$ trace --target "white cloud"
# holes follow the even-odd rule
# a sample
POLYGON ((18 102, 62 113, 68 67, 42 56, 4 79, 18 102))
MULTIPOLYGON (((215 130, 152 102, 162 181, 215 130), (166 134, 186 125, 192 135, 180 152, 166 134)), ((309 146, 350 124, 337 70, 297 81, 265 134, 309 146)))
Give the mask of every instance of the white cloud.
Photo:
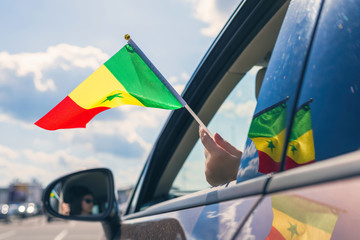
POLYGON ((35 178, 41 182, 49 182, 55 178, 53 177, 64 173, 63 172, 57 171, 50 171, 40 166, 35 166, 32 164, 25 164, 18 159, 11 161, 7 158, 0 156, 0 173, 2 177, 1 183, 1 187, 5 187, 15 179, 15 178, 25 182, 28 181, 28 182, 35 178))
MULTIPOLYGON (((67 44, 60 44, 58 45, 49 47, 45 52, 10 54, 7 52, 0 52, 0 69, 5 69, 15 71, 16 75, 20 77, 31 75, 33 76, 33 83, 36 89, 42 92, 49 91, 53 91, 56 89, 56 85, 52 79, 43 77, 44 71, 53 69, 59 67, 66 71, 73 67, 82 68, 86 68, 88 67, 94 69, 98 68, 108 57, 108 55, 104 53, 99 49, 89 46, 84 48, 67 44)), ((8 81, 3 76, 0 80, 1 82, 8 81)))
POLYGON ((136 143, 140 145, 144 149, 148 150, 153 146, 145 141, 140 128, 154 129, 158 129, 164 121, 166 115, 170 113, 166 110, 152 109, 138 109, 141 107, 127 106, 122 106, 118 109, 125 112, 125 118, 121 120, 112 120, 94 121, 90 122, 88 129, 94 133, 106 135, 115 135, 120 136, 127 140, 127 142, 132 143, 136 143))
POLYGON ((250 100, 244 103, 241 103, 237 105, 235 110, 236 114, 240 117, 249 117, 253 116, 254 111, 256 104, 257 103, 253 100, 250 100))
POLYGON ((219 227, 220 225, 220 230, 217 236, 218 239, 229 239, 233 236, 234 232, 232 231, 227 231, 230 229, 236 229, 238 225, 238 221, 236 221, 236 217, 239 212, 239 209, 241 209, 241 205, 244 203, 244 199, 241 199, 230 204, 224 209, 225 210, 220 212, 219 217, 220 215, 220 222, 219 227))
POLYGON ((190 78, 190 75, 184 72, 182 73, 181 74, 181 79, 186 82, 188 82, 190 78))
POLYGON ((3 156, 10 159, 16 159, 18 157, 18 153, 11 149, 5 146, 0 145, 0 156, 3 156))
POLYGON ((186 85, 184 84, 178 84, 174 86, 173 86, 176 91, 177 91, 179 95, 181 95, 183 91, 184 90, 186 85))
POLYGON ((171 85, 172 85, 177 82, 178 82, 178 77, 174 76, 173 76, 168 79, 170 80, 168 80, 171 85))
POLYGON ((238 177, 252 177, 256 175, 258 173, 259 159, 258 157, 251 159, 248 166, 244 168, 239 168, 238 175, 238 177))
POLYGON ((16 151, 5 146, 0 145, 0 173, 2 177, 2 185, 10 183, 16 177, 23 181, 29 181, 34 178, 36 178, 42 182, 49 182, 55 178, 67 172, 71 169, 72 171, 77 170, 95 167, 103 166, 103 163, 94 157, 91 156, 86 158, 77 157, 64 150, 60 150, 50 153, 43 152, 30 149, 20 149, 16 151), (16 174, 21 172, 21 175, 16 174))
POLYGON ((251 141, 250 145, 246 147, 246 148, 243 153, 242 158, 245 158, 252 157, 256 154, 257 150, 255 145, 253 141, 251 141))
MULTIPOLYGON (((229 17, 229 13, 239 1, 232 1, 231 3, 232 9, 219 9, 219 5, 224 4, 219 1, 215 0, 186 0, 193 5, 194 9, 194 17, 208 24, 208 27, 201 29, 201 33, 206 36, 213 37, 217 36, 220 31, 228 19, 229 17)), ((225 0, 228 1, 230 0, 225 0)))
POLYGON ((235 113, 236 105, 233 101, 227 100, 229 101, 225 101, 220 108, 219 111, 224 114, 228 117, 233 118, 235 117, 235 113))
POLYGON ((243 167, 239 167, 238 173, 238 177, 253 177, 258 173, 259 159, 259 158, 256 153, 257 153, 257 150, 255 145, 253 141, 251 141, 251 144, 246 147, 243 153, 242 159, 251 159, 246 167, 242 168, 243 167))
POLYGON ((141 165, 138 165, 134 166, 128 166, 125 168, 120 168, 116 171, 114 173, 115 183, 119 183, 115 185, 117 186, 115 187, 123 186, 121 187, 128 186, 133 186, 136 182, 140 175, 141 170, 143 166, 141 165))
POLYGON ((177 92, 181 95, 181 94, 185 88, 186 84, 189 80, 190 79, 190 75, 184 72, 180 74, 180 77, 176 76, 173 76, 169 78, 169 82, 177 92))
POLYGON ((6 124, 10 124, 15 126, 16 125, 22 127, 20 128, 29 129, 33 129, 37 128, 33 123, 29 123, 25 121, 19 120, 21 119, 14 118, 9 115, 5 114, 0 114, 0 122, 2 122, 6 124))
POLYGON ((248 118, 253 116, 254 110, 256 105, 256 101, 252 100, 249 100, 249 101, 236 104, 232 101, 228 100, 229 101, 224 102, 219 111, 220 111, 227 116, 231 118, 238 117, 244 118, 248 118))
POLYGON ((239 239, 248 240, 255 240, 256 238, 256 236, 252 233, 252 229, 251 225, 254 217, 253 214, 251 214, 242 228, 239 236, 238 237, 239 239))

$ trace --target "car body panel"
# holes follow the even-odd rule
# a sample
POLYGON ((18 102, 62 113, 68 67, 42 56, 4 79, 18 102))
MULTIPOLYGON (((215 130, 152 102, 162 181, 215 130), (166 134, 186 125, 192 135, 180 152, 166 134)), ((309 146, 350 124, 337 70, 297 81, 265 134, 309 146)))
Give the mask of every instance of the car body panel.
POLYGON ((226 239, 231 237, 246 218, 251 210, 262 197, 253 193, 262 192, 269 179, 269 176, 262 177, 238 184, 234 181, 225 185, 208 189, 154 205, 140 212, 123 217, 121 233, 117 238, 141 238, 145 236, 150 239, 160 233, 165 234, 163 238, 172 238, 175 230, 169 232, 163 231, 164 225, 169 225, 176 230, 177 233, 188 238, 201 238, 201 236, 208 236, 212 238, 218 238, 215 236, 226 239))
POLYGON ((300 188, 283 191, 268 195, 265 197, 250 217, 238 235, 236 239, 244 239, 247 237, 252 237, 252 239, 264 239, 269 236, 271 227, 277 226, 285 239, 300 239, 306 236, 311 239, 358 239, 360 232, 360 217, 359 219, 360 209, 357 204, 360 198, 360 192, 356 190, 360 188, 360 177, 355 177, 336 181, 300 188), (282 211, 281 220, 277 219, 273 216, 277 214, 273 212, 272 199, 276 198, 284 201, 284 203, 291 203, 292 207, 282 211), (284 222, 283 228, 278 227, 280 225, 276 221, 284 222), (291 238, 291 226, 295 226, 294 231, 291 238), (311 219, 317 219, 316 223, 311 219), (300 209, 301 214, 297 214, 300 209))
MULTIPOLYGON (((122 223, 121 230, 121 236, 118 238, 125 239, 174 239, 178 236, 181 239, 227 239, 231 238, 241 224, 246 218, 248 213, 257 203, 261 196, 253 196, 234 200, 197 207, 155 215, 127 220, 122 223)), ((217 191, 209 193, 207 198, 217 198, 217 191)))

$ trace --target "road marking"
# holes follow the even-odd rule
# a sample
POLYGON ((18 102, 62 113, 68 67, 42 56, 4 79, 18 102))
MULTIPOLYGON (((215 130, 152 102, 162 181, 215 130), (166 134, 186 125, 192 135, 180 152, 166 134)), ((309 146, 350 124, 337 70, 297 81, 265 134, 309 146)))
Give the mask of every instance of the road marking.
POLYGON ((59 233, 54 239, 55 240, 61 240, 66 237, 67 233, 68 235, 68 231, 69 230, 65 229, 59 233))
POLYGON ((16 234, 16 232, 14 231, 8 231, 10 232, 1 233, 0 235, 0 239, 4 239, 9 238, 16 234))

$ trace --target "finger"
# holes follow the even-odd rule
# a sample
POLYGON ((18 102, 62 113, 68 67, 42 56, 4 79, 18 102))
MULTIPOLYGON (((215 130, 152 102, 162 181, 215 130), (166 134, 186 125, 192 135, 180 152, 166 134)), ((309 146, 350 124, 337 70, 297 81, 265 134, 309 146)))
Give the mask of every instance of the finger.
POLYGON ((210 154, 206 148, 204 148, 205 161, 206 160, 208 160, 210 156, 210 154))
POLYGON ((199 135, 202 142, 205 148, 209 151, 211 151, 213 149, 217 148, 217 146, 213 138, 211 138, 207 132, 200 126, 199 129, 199 135))
POLYGON ((232 155, 235 155, 233 156, 237 157, 241 158, 242 154, 242 152, 235 147, 224 139, 217 133, 214 136, 215 143, 221 147, 226 151, 232 155))

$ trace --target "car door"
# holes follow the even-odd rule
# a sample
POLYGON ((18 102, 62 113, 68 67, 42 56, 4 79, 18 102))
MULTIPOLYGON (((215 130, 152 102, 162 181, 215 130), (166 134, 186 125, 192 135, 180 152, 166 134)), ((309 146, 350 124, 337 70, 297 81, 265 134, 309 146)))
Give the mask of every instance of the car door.
MULTIPOLYGON (((244 121, 248 124, 241 124, 241 119, 234 119, 245 133, 243 137, 245 141, 255 106, 255 115, 265 109, 285 101, 287 106, 286 118, 290 119, 294 107, 302 73, 301 68, 305 63, 307 51, 315 24, 315 18, 305 18, 305 24, 298 24, 298 31, 302 32, 302 38, 289 45, 288 40, 297 36, 290 24, 304 19, 308 13, 297 14, 297 10, 301 2, 278 1, 270 3, 266 1, 243 1, 196 71, 184 94, 184 98, 206 124, 211 120, 210 126, 217 125, 222 128, 221 114, 231 105, 228 100, 219 108, 226 97, 236 93, 237 86, 243 85, 245 92, 249 90, 246 78, 252 83, 255 96, 256 77, 259 82, 257 89, 261 87, 258 104, 245 112, 251 117, 244 121), (257 77, 268 68, 263 84, 261 84, 262 78, 257 77), (293 54, 285 57, 286 49, 294 50, 293 54), (213 116, 218 111, 220 117, 213 116), (255 78, 254 70, 258 73, 255 78), (297 67, 293 67, 294 62, 297 67)), ((178 238, 229 239, 237 232, 261 198, 265 187, 271 175, 259 174, 255 178, 242 175, 239 179, 223 186, 209 188, 198 179, 182 182, 187 171, 194 170, 200 161, 204 161, 204 157, 198 157, 196 146, 202 148, 200 142, 192 149, 198 138, 198 126, 184 110, 173 112, 164 128, 146 164, 139 181, 131 197, 126 211, 122 218, 120 238, 178 238), (201 191, 194 192, 195 186, 200 186, 201 191)), ((243 160, 251 153, 246 145, 243 160)), ((202 167, 194 175, 204 175, 202 167)), ((311 16, 316 15, 318 8, 314 7, 314 11, 311 16)), ((240 172, 250 165, 244 164, 240 172)), ((240 113, 244 113, 246 108, 240 108, 240 113)), ((230 127, 230 137, 233 132, 230 127)))
POLYGON ((255 239, 358 239, 360 221, 359 217, 360 211, 358 205, 360 198, 360 157, 358 135, 360 131, 358 123, 360 119, 360 96, 359 91, 360 77, 360 6, 359 2, 348 0, 337 1, 325 0, 321 3, 321 14, 319 15, 308 58, 304 71, 301 90, 298 97, 296 111, 292 121, 292 131, 287 140, 288 144, 282 164, 283 172, 274 175, 269 182, 266 190, 266 194, 239 232, 236 238, 241 239, 248 237, 255 239))

